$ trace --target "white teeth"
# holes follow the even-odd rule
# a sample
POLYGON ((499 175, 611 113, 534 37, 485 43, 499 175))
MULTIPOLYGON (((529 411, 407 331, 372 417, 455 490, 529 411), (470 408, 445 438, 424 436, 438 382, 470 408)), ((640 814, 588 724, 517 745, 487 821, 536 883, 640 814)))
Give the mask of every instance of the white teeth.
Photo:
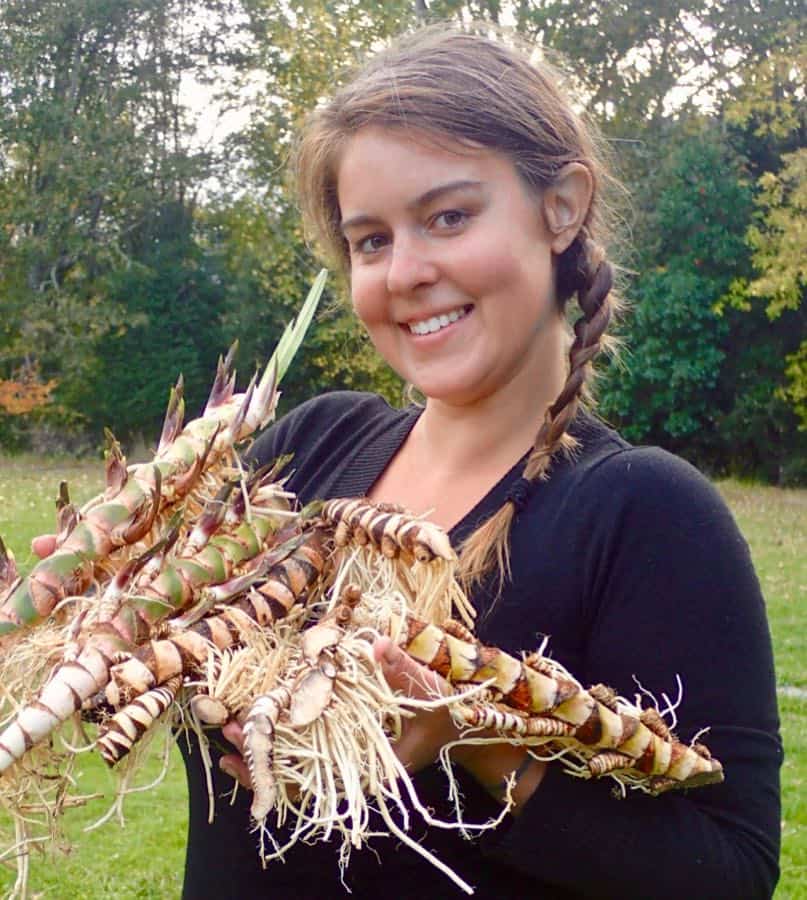
POLYGON ((466 307, 450 311, 452 312, 433 317, 429 319, 414 323, 409 323, 410 332, 417 335, 423 335, 435 332, 464 317, 467 313, 466 307))

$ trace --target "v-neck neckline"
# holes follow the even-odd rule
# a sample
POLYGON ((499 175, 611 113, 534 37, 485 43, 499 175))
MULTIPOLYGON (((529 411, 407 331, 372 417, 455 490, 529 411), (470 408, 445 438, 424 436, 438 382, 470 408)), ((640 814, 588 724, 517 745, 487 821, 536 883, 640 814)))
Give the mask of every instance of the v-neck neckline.
MULTIPOLYGON (((529 449, 474 505, 466 514, 446 532, 453 545, 457 546, 480 524, 504 504, 509 487, 521 475, 529 449)), ((400 411, 401 420, 388 430, 379 443, 378 464, 371 470, 365 469, 362 473, 364 477, 354 493, 366 496, 381 475, 401 448, 424 410, 422 407, 412 405, 400 411)))

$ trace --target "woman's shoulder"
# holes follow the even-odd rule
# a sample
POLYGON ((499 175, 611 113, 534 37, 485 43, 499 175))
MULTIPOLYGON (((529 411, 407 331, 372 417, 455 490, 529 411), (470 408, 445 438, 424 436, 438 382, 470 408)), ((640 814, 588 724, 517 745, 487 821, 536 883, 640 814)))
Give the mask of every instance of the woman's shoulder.
POLYGON ((680 507, 693 511, 693 504, 724 508, 725 504, 718 491, 706 476, 688 461, 658 446, 646 445, 632 445, 606 424, 590 416, 584 426, 584 458, 580 473, 581 488, 589 494, 610 498, 611 504, 621 501, 651 508, 661 507, 669 513, 680 507))
POLYGON ((631 545, 639 554, 653 547, 653 556, 664 546, 671 554, 675 548, 695 555, 721 553, 735 558, 747 558, 748 548, 731 511, 717 487, 691 463, 660 447, 631 445, 605 426, 598 423, 588 445, 584 445, 579 463, 572 466, 566 490, 561 493, 556 524, 562 530, 572 530, 586 546, 598 545, 612 553, 616 545, 631 545), (567 514, 574 508, 573 523, 567 514))
POLYGON ((642 511, 651 516, 660 516, 669 521, 682 517, 694 524, 706 514, 729 515, 726 505, 718 490, 703 473, 686 460, 657 446, 639 446, 625 445, 605 454, 589 472, 586 486, 587 490, 603 498, 609 498, 611 504, 621 504, 635 512, 642 511))
POLYGON ((360 417, 370 414, 376 415, 397 412, 384 398, 375 393, 344 390, 337 390, 320 394, 305 401, 285 414, 278 423, 293 423, 313 417, 330 417, 348 415, 360 417))
POLYGON ((340 390, 323 393, 308 400, 291 410, 278 421, 276 427, 287 431, 303 429, 315 421, 321 424, 331 424, 335 422, 351 421, 360 422, 369 419, 393 419, 402 411, 394 409, 382 396, 368 392, 340 390))

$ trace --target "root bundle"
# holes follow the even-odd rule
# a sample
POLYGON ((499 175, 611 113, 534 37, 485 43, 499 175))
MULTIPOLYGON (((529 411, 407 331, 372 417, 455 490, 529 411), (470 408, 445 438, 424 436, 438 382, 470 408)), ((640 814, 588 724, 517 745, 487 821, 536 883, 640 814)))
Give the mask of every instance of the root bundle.
MULTIPOLYGON (((73 766, 78 752, 95 747, 109 765, 120 766, 162 720, 197 730, 204 745, 206 728, 236 718, 242 725, 254 791, 251 812, 266 861, 278 858, 294 842, 341 837, 340 865, 370 838, 371 813, 379 814, 388 832, 426 857, 465 890, 469 886, 407 835, 409 818, 416 814, 435 827, 469 829, 463 821, 435 822, 422 804, 393 747, 403 721, 421 706, 448 706, 460 731, 459 742, 500 741, 522 744, 540 758, 558 760, 571 774, 585 778, 612 777, 623 787, 655 793, 722 780, 722 768, 701 744, 679 743, 658 711, 618 696, 601 684, 585 689, 568 671, 539 652, 516 658, 473 638, 473 609, 455 578, 457 559, 444 531, 397 508, 374 505, 363 499, 335 500, 303 512, 279 479, 279 471, 246 472, 234 444, 265 421, 275 406, 275 379, 270 371, 243 395, 236 395, 228 361, 223 362, 203 417, 182 428, 180 389, 174 390, 155 462, 128 471, 117 449, 112 451, 105 492, 80 511, 60 509, 60 548, 24 580, 0 546, 0 576, 6 584, 0 599, 0 803, 15 824, 0 859, 17 859, 16 895, 24 893, 29 849, 58 839, 59 816, 82 797, 73 766), (412 658, 439 673, 449 684, 447 694, 423 701, 392 691, 373 655, 373 643, 388 635, 412 658), (286 845, 279 844, 268 821, 288 824, 286 845)), ((125 765, 124 784, 138 765, 136 759, 125 765)))

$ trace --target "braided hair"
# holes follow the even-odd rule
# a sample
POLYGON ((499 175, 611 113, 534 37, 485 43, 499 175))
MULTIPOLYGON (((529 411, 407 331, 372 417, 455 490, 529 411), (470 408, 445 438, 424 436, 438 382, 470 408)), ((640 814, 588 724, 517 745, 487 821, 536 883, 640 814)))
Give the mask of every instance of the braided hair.
POLYGON ((510 489, 501 508, 469 536, 462 549, 460 572, 469 587, 479 581, 493 568, 497 566, 500 586, 509 574, 509 532, 516 514, 526 506, 536 483, 547 478, 552 461, 558 453, 570 453, 577 444, 568 431, 586 391, 593 359, 600 351, 614 304, 611 294, 613 270, 602 248, 582 231, 561 258, 558 275, 576 286, 577 300, 582 313, 573 326, 574 338, 568 353, 568 374, 560 393, 546 412, 521 476, 510 489))
POLYGON ((554 457, 576 446, 568 430, 582 401, 587 399, 592 363, 604 343, 615 303, 612 293, 613 271, 603 247, 603 187, 610 179, 593 127, 584 123, 561 88, 562 76, 529 48, 515 48, 510 41, 442 25, 423 28, 402 37, 350 76, 328 103, 313 112, 301 134, 295 153, 295 171, 301 210, 308 232, 325 256, 350 281, 349 247, 341 230, 337 185, 338 166, 346 143, 362 128, 372 126, 422 132, 438 139, 447 137, 473 147, 485 147, 509 158, 525 184, 539 195, 570 162, 587 167, 593 184, 592 201, 577 236, 556 261, 556 292, 560 313, 574 296, 581 312, 574 326, 568 357, 568 375, 559 395, 547 410, 522 473, 501 508, 467 538, 460 553, 460 573, 469 588, 497 568, 501 585, 509 573, 509 532, 516 514, 528 501, 535 485, 547 477, 554 457))

